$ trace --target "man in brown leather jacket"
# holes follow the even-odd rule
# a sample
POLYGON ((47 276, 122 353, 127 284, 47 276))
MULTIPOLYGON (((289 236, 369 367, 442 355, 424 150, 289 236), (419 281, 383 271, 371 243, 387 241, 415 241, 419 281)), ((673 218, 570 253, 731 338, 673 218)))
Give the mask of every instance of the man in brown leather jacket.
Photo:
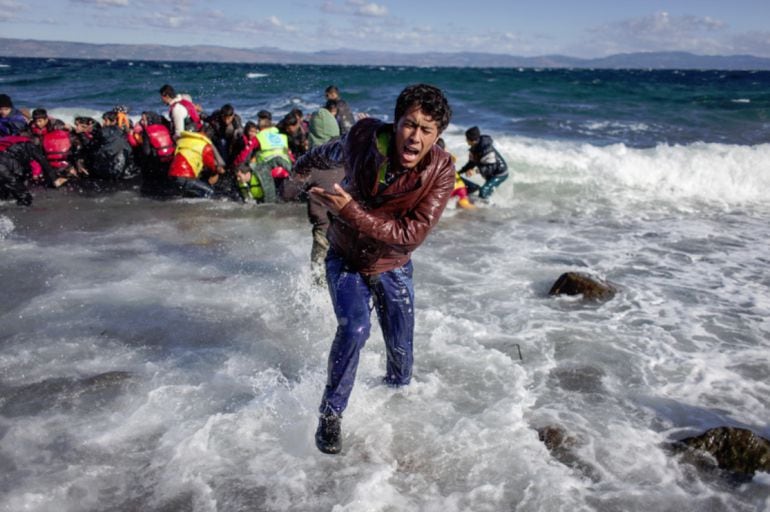
POLYGON ((455 171, 451 155, 434 144, 449 122, 452 112, 442 91, 430 85, 418 84, 405 88, 397 100, 393 125, 369 117, 356 123, 345 137, 315 148, 298 161, 294 170, 301 174, 315 168, 330 168, 344 163, 345 176, 341 184, 334 184, 330 190, 314 187, 309 191, 328 208, 331 218, 327 234, 330 246, 326 261, 326 278, 339 325, 329 355, 327 380, 320 408, 321 415, 315 437, 316 445, 323 453, 339 453, 341 449, 341 418, 353 387, 360 351, 370 335, 370 301, 374 304, 387 349, 387 365, 384 383, 396 388, 410 383, 413 362, 414 300, 411 254, 423 241, 439 220, 454 187, 455 171))

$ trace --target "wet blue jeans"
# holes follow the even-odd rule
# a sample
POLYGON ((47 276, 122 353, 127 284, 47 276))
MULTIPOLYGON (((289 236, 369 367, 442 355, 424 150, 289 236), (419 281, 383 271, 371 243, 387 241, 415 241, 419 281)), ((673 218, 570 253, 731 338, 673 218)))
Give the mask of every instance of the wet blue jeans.
POLYGON ((490 197, 495 188, 496 188, 508 178, 508 173, 501 176, 494 176, 486 180, 484 184, 480 186, 474 182, 464 178, 461 178, 465 184, 469 194, 471 194, 476 191, 479 191, 479 197, 483 199, 490 197))
POLYGON ((399 268, 372 276, 365 276, 348 268, 342 259, 331 249, 326 257, 326 276, 338 325, 335 337, 329 354, 327 380, 320 408, 320 413, 341 415, 346 407, 354 384, 360 351, 364 346, 370 334, 372 305, 376 311, 386 346, 387 356, 385 383, 392 386, 401 386, 409 384, 413 365, 414 297, 411 260, 399 268))

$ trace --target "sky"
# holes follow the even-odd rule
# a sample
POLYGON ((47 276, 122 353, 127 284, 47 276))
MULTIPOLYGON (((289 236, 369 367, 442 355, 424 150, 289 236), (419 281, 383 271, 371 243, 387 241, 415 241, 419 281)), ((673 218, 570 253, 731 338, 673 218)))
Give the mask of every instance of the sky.
POLYGON ((306 52, 343 48, 408 53, 432 51, 449 52, 467 51, 526 56, 557 54, 586 58, 601 57, 622 52, 683 51, 704 55, 726 55, 747 54, 770 58, 770 0, 527 0, 441 0, 236 0, 215 2, 199 0, 0 0, 0 33, 2 37, 96 43, 160 44, 175 46, 205 44, 239 48, 271 47, 306 52))

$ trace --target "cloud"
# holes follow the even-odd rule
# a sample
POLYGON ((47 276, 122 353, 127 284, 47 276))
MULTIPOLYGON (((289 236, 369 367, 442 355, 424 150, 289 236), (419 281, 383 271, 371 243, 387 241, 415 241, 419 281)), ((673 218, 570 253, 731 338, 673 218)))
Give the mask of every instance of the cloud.
POLYGON ((734 36, 731 40, 735 54, 749 54, 766 57, 770 57, 770 32, 764 31, 756 31, 741 34, 734 36))
POLYGON ((613 53, 648 51, 687 51, 700 54, 714 54, 724 52, 727 48, 726 40, 728 32, 726 23, 718 19, 688 15, 673 16, 664 10, 647 16, 622 20, 589 29, 587 38, 574 46, 578 53, 607 55, 613 53))
POLYGON ((72 2, 96 6, 97 7, 127 7, 129 4, 129 0, 71 0, 72 2))
POLYGON ((262 36, 269 34, 274 34, 293 33, 298 31, 298 28, 284 22, 276 16, 271 16, 258 20, 239 21, 232 26, 234 31, 262 36))
POLYGON ((19 12, 20 12, 24 9, 23 5, 19 2, 15 0, 0 0, 0 22, 6 22, 14 20, 19 12))
POLYGON ((347 0, 342 4, 338 4, 331 0, 325 0, 320 7, 321 11, 328 14, 379 18, 388 17, 388 10, 386 6, 375 3, 368 3, 364 0, 347 0))

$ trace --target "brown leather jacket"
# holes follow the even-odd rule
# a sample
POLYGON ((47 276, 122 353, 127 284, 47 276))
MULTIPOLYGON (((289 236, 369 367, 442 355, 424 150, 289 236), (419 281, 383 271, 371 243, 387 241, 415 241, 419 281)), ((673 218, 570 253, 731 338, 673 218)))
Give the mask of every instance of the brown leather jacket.
POLYGON ((294 167, 299 174, 313 168, 332 168, 334 164, 345 163, 345 177, 341 184, 353 198, 332 220, 327 235, 333 250, 342 257, 351 268, 364 274, 374 274, 398 268, 408 262, 411 254, 423 241, 438 221, 454 188, 455 170, 451 155, 435 145, 416 168, 401 174, 383 190, 379 190, 379 170, 387 167, 389 154, 393 149, 393 125, 371 118, 366 118, 355 124, 345 137, 315 148, 301 158, 294 167))

